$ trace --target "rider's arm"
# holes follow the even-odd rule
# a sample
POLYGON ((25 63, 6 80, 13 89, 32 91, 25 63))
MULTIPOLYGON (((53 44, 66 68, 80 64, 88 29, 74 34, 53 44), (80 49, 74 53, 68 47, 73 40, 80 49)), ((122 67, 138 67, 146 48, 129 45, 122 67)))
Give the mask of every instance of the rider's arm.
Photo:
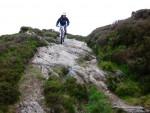
POLYGON ((68 18, 66 18, 67 24, 68 27, 70 23, 70 22, 68 18))
POLYGON ((60 18, 59 18, 56 23, 56 25, 57 27, 60 21, 60 18))

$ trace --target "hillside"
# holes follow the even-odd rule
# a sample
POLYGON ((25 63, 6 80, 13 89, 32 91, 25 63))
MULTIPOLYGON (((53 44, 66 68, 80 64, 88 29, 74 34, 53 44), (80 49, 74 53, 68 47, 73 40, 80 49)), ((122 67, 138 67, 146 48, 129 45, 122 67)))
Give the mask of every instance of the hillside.
POLYGON ((99 64, 100 68, 104 69, 109 72, 108 73, 107 78, 108 78, 107 82, 109 89, 110 89, 122 98, 124 99, 131 104, 138 105, 142 105, 148 108, 150 108, 150 48, 150 10, 148 9, 142 9, 132 13, 131 17, 128 18, 124 20, 120 20, 115 22, 112 24, 102 27, 95 29, 88 37, 87 41, 88 45, 92 48, 96 55, 98 60, 99 60, 99 64))
POLYGON ((98 28, 91 33, 88 37, 84 37, 77 35, 68 34, 68 35, 63 44, 60 44, 60 39, 58 41, 59 33, 51 29, 47 30, 45 29, 41 30, 29 27, 21 27, 19 33, 0 36, 0 113, 149 113, 150 105, 150 88, 149 90, 150 82, 150 53, 149 49, 150 45, 150 10, 140 10, 136 12, 133 12, 131 17, 125 20, 117 21, 111 25, 98 28))
MULTIPOLYGON (((105 95, 96 88, 96 84, 102 87, 101 83, 105 89, 106 87, 103 82, 104 78, 103 72, 99 71, 96 65, 95 58, 91 53, 92 53, 91 49, 87 47, 85 43, 78 41, 74 39, 67 39, 63 45, 59 44, 57 38, 59 33, 52 30, 43 30, 35 29, 28 27, 22 27, 19 33, 11 35, 4 35, 0 37, 0 113, 58 113, 75 113, 90 112, 101 111, 107 113, 111 113, 113 110, 110 103, 105 95), (98 78, 98 81, 94 80, 98 78)), ((67 38, 74 38, 78 39, 83 36, 77 36, 69 34, 67 38)))
POLYGON ((18 87, 19 87, 18 84, 20 80, 21 79, 27 64, 37 51, 37 47, 46 46, 48 41, 54 42, 56 39, 57 33, 53 32, 50 30, 45 30, 41 31, 37 29, 33 29, 28 27, 22 27, 19 33, 11 35, 4 35, 0 37, 0 113, 3 112, 1 113, 8 111, 8 106, 13 104, 17 102, 19 99, 20 93, 18 87), (43 39, 41 39, 41 37, 46 37, 43 39), (24 33, 27 31, 28 31, 28 33, 24 33))

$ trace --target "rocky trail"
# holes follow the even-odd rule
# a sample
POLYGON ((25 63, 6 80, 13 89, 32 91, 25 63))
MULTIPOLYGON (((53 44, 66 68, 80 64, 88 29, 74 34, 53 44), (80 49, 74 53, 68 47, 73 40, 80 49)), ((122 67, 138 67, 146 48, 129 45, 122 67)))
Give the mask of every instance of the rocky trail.
POLYGON ((106 79, 105 78, 106 72, 105 72, 97 67, 97 62, 96 57, 92 54, 92 50, 83 42, 78 41, 74 39, 66 39, 64 43, 62 45, 60 44, 49 44, 49 46, 45 47, 38 48, 38 52, 35 55, 31 62, 31 66, 28 67, 26 71, 23 79, 21 83, 20 89, 21 93, 22 91, 21 102, 17 104, 16 113, 48 113, 48 108, 47 110, 44 104, 44 97, 42 93, 43 91, 42 86, 44 79, 46 79, 52 74, 57 76, 57 73, 53 70, 55 66, 60 66, 66 68, 68 71, 68 75, 72 76, 76 78, 78 82, 85 83, 90 83, 94 84, 109 97, 110 101, 111 101, 114 108, 118 108, 122 109, 128 113, 146 113, 143 107, 139 106, 132 106, 128 105, 108 90, 106 85, 105 83, 106 79), (37 72, 42 74, 38 76, 37 77, 37 72))
POLYGON ((46 108, 44 104, 44 97, 42 93, 43 91, 43 86, 42 88, 43 82, 42 77, 37 67, 35 66, 28 65, 30 66, 28 67, 27 67, 26 71, 22 80, 21 79, 20 92, 22 93, 21 96, 21 100, 19 104, 17 104, 16 111, 16 113, 46 113, 44 108, 46 108))

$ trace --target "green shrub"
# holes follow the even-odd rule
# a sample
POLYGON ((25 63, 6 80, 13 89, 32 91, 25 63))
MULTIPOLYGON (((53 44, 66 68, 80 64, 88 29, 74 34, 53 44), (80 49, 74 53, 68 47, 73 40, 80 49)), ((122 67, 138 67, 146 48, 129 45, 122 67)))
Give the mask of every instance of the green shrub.
POLYGON ((63 95, 62 103, 63 107, 67 110, 67 113, 75 113, 75 107, 74 102, 75 104, 74 99, 67 95, 63 95))
POLYGON ((53 80, 50 80, 52 81, 48 80, 45 85, 45 91, 44 89, 45 93, 46 93, 50 91, 55 92, 60 92, 58 91, 62 89, 62 85, 63 85, 60 80, 55 80, 57 79, 53 80))
POLYGON ((100 65, 103 69, 105 69, 109 71, 114 71, 113 66, 111 66, 111 64, 105 62, 112 62, 116 64, 117 64, 117 68, 121 70, 127 76, 120 80, 120 78, 112 77, 108 78, 108 85, 110 89, 118 93, 124 97, 126 95, 131 97, 134 99, 136 95, 139 95, 139 92, 142 96, 150 94, 150 63, 150 50, 149 52, 150 44, 150 24, 148 16, 149 15, 145 16, 145 10, 141 11, 137 11, 135 14, 137 15, 132 15, 132 17, 124 20, 117 21, 115 24, 111 25, 104 26, 96 29, 86 38, 88 38, 87 42, 90 47, 92 48, 96 55, 100 65), (128 83, 128 80, 125 79, 130 79, 128 83), (137 83, 133 82, 136 81, 137 83))
POLYGON ((95 50, 97 51, 97 56, 99 61, 103 60, 105 55, 103 51, 99 48, 100 49, 95 50))
POLYGON ((61 89, 62 85, 60 82, 59 78, 57 77, 50 77, 46 82, 44 86, 44 90, 45 98, 47 105, 56 112, 60 113, 61 109, 62 109, 61 106, 60 99, 62 99, 61 89))
POLYGON ((20 29, 20 33, 24 33, 28 31, 28 30, 32 30, 31 29, 30 27, 22 26, 20 29))
POLYGON ((106 97, 104 94, 98 91, 97 90, 95 87, 91 87, 89 90, 89 101, 87 105, 86 104, 87 113, 112 113, 112 109, 111 106, 106 97))
POLYGON ((8 111, 8 106, 3 104, 0 104, 0 113, 7 113, 8 111))
POLYGON ((115 65, 110 61, 101 61, 100 63, 100 67, 103 67, 101 68, 108 71, 112 71, 112 72, 116 70, 116 65, 115 65))
POLYGON ((51 92, 52 93, 48 92, 50 93, 46 94, 46 99, 45 97, 48 106, 55 112, 53 113, 75 113, 74 102, 74 100, 70 97, 67 95, 67 96, 62 93, 58 92, 57 93, 51 92))
POLYGON ((55 66, 53 69, 53 71, 59 75, 61 77, 63 77, 67 75, 68 71, 68 69, 66 67, 62 66, 55 66))
POLYGON ((6 82, 1 82, 0 85, 0 104, 9 105, 14 104, 19 98, 20 93, 19 92, 17 89, 10 84, 6 82))
POLYGON ((140 84, 143 84, 141 85, 142 91, 142 93, 145 95, 150 94, 150 76, 149 78, 150 75, 148 75, 140 77, 140 84))
POLYGON ((76 79, 72 77, 68 77, 66 80, 66 82, 64 84, 64 88, 66 91, 66 92, 70 93, 68 94, 74 97, 80 101, 85 100, 87 100, 88 97, 87 92, 86 86, 83 84, 78 84, 76 83, 76 79))
POLYGON ((83 43, 86 39, 86 37, 78 35, 76 35, 68 34, 67 37, 69 39, 75 39, 81 41, 83 41, 83 43))
POLYGON ((132 75, 134 74, 130 72, 132 71, 129 70, 129 66, 126 64, 122 64, 117 66, 124 74, 125 72, 125 75, 131 75, 132 74, 132 75))
MULTIPOLYGON (((18 83, 21 77, 22 77, 22 73, 24 72, 25 67, 28 62, 33 56, 36 51, 36 48, 45 44, 41 42, 37 37, 28 35, 23 33, 21 33, 19 34, 10 35, 2 36, 0 38, 0 47, 2 47, 2 51, 0 48, 0 105, 0 110, 1 110, 5 113, 8 105, 14 104, 19 98, 20 93, 19 92, 18 87, 18 83)), ((27 28, 23 29, 26 30, 26 29, 27 28)))
POLYGON ((49 107, 53 107, 54 109, 55 105, 57 108, 60 103, 60 100, 62 96, 61 97, 60 93, 58 93, 52 92, 54 93, 47 92, 46 96, 44 97, 46 97, 46 101, 49 107))
POLYGON ((48 37, 57 38, 57 36, 58 34, 54 32, 50 31, 52 32, 48 31, 45 31, 47 32, 44 32, 44 35, 48 37))
POLYGON ((125 101, 126 101, 131 104, 134 105, 142 105, 147 108, 150 108, 150 95, 144 95, 146 96, 136 97, 124 97, 125 101))
POLYGON ((115 92, 120 96, 122 97, 127 96, 139 96, 141 94, 141 90, 138 84, 138 83, 135 82, 130 80, 126 80, 125 82, 120 82, 122 83, 118 84, 115 92))
POLYGON ((46 81, 44 88, 44 93, 47 105, 56 113, 74 113, 78 111, 87 111, 87 113, 100 113, 98 112, 105 113, 111 113, 112 111, 111 106, 104 94, 99 92, 94 86, 90 86, 86 84, 78 84, 75 78, 71 77, 70 76, 65 79, 60 79, 59 77, 53 76, 46 81), (85 85, 86 85, 88 86, 86 87, 85 85), (85 106, 87 107, 84 107, 85 106))
POLYGON ((141 103, 141 98, 139 97, 131 97, 127 96, 129 97, 123 97, 123 98, 126 102, 131 104, 132 105, 140 105, 141 103))
POLYGON ((150 108, 150 94, 148 95, 141 97, 141 102, 143 106, 144 104, 144 107, 149 108, 150 108))
POLYGON ((118 77, 120 76, 116 77, 118 76, 108 75, 107 78, 107 82, 106 82, 109 89, 113 91, 115 91, 117 87, 120 82, 123 82, 123 78, 118 77))
POLYGON ((74 103, 74 99, 72 99, 72 97, 66 92, 64 88, 64 84, 60 79, 59 77, 53 76, 49 78, 48 81, 47 80, 44 87, 44 91, 46 102, 48 106, 49 107, 54 110, 55 113, 63 113, 61 112, 73 113, 75 112, 74 105, 75 101, 74 103))

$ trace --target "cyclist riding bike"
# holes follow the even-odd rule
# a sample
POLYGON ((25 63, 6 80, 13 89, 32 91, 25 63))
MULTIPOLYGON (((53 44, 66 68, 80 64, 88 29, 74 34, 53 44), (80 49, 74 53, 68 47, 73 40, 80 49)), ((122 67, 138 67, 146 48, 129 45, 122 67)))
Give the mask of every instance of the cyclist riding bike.
POLYGON ((64 38, 67 34, 67 26, 69 26, 69 22, 70 23, 68 18, 66 17, 66 13, 63 13, 59 19, 57 20, 56 25, 57 27, 60 27, 60 37, 62 34, 62 32, 61 32, 63 28, 64 32, 64 38), (60 26, 58 26, 58 25, 59 25, 60 26))

